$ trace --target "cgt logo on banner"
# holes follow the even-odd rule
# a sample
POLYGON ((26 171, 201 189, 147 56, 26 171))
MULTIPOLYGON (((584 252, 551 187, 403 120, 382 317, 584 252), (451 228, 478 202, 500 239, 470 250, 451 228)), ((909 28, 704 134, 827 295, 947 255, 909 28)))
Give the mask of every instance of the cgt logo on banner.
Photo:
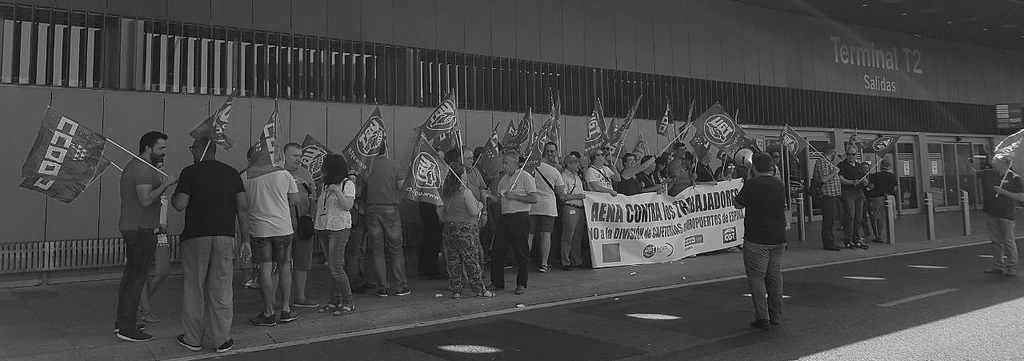
POLYGON ((648 193, 631 196, 612 196, 603 193, 587 192, 584 202, 593 263, 595 268, 651 263, 669 262, 694 255, 731 247, 742 240, 744 211, 733 208, 733 199, 742 187, 742 180, 737 179, 710 185, 699 185, 688 188, 674 197, 662 194, 648 193))

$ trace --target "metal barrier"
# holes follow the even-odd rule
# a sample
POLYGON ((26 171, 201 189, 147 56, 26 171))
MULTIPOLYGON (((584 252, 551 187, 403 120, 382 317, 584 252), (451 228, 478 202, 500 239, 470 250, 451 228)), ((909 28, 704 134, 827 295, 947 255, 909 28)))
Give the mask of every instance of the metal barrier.
POLYGON ((804 200, 803 195, 798 193, 795 199, 796 205, 798 212, 798 216, 797 225, 798 229, 799 241, 802 243, 806 241, 806 222, 804 200))
POLYGON ((888 195, 885 200, 886 214, 887 235, 890 243, 893 247, 896 243, 896 226, 895 221, 897 212, 895 207, 896 203, 896 198, 892 195, 888 195))
POLYGON ((926 206, 927 218, 927 240, 936 240, 935 225, 935 211, 934 207, 933 196, 931 192, 925 192, 925 196, 924 201, 926 206))

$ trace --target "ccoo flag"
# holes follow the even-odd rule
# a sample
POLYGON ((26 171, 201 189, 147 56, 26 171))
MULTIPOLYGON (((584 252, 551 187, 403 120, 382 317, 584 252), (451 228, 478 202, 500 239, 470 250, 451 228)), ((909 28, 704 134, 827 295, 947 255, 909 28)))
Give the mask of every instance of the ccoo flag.
POLYGON ((348 164, 350 170, 356 171, 360 174, 365 174, 370 167, 374 159, 386 153, 387 141, 387 135, 379 107, 376 107, 367 120, 346 147, 342 153, 348 164))
POLYGON ((216 144, 226 149, 231 149, 233 143, 226 133, 232 108, 233 97, 229 97, 218 111, 199 123, 190 131, 189 135, 195 139, 201 139, 205 138, 210 139, 216 144))
POLYGON ((109 164, 103 156, 106 138, 90 129, 48 107, 34 143, 22 168, 23 187, 37 191, 65 202, 70 202, 82 192, 109 164))
POLYGON ((283 166, 277 143, 278 118, 279 114, 277 107, 275 103, 275 108, 270 117, 261 130, 259 138, 259 142, 253 145, 254 150, 253 157, 250 161, 246 174, 250 179, 279 170, 283 170, 283 166))
POLYGON ((587 124, 587 135, 585 139, 585 150, 588 154, 600 149, 600 148, 604 146, 607 139, 607 135, 605 131, 605 125, 603 107, 600 98, 597 98, 590 117, 587 124))
POLYGON ((442 165, 439 159, 437 159, 437 153, 430 145, 422 135, 417 140, 412 156, 409 168, 409 174, 406 178, 406 189, 408 199, 413 201, 430 203, 436 205, 443 205, 440 195, 440 189, 443 182, 442 173, 442 165))
POLYGON ((418 129, 423 135, 431 146, 436 149, 443 152, 459 147, 459 132, 458 127, 456 99, 454 93, 450 92, 441 103, 428 117, 425 121, 418 129))
POLYGON ((100 160, 95 173, 88 181, 83 182, 79 179, 53 178, 42 175, 35 175, 24 177, 20 185, 21 187, 39 192, 49 197, 66 203, 70 203, 74 200, 90 185, 107 170, 111 162, 105 158, 100 160))

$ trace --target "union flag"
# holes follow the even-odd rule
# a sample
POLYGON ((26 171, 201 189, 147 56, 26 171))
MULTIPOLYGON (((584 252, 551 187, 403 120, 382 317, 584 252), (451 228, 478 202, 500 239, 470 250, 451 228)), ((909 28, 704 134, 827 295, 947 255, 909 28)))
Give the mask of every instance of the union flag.
POLYGON ((98 133, 61 114, 49 107, 46 111, 35 141, 30 149, 22 168, 22 187, 37 191, 64 202, 72 201, 110 164, 103 155, 107 139, 98 133))
POLYGON ((201 139, 205 138, 210 139, 216 144, 226 149, 231 149, 233 142, 227 134, 230 114, 232 109, 233 97, 229 97, 217 112, 200 122, 190 131, 189 135, 195 139, 201 139))
POLYGON ((432 112, 418 129, 423 135, 428 143, 434 148, 443 152, 456 148, 460 146, 459 133, 457 114, 457 104, 455 95, 450 92, 448 94, 438 107, 432 112))
POLYGON ((277 106, 275 102, 275 107, 268 120, 262 128, 259 137, 259 141, 252 146, 255 150, 252 158, 246 171, 247 177, 250 179, 279 170, 283 170, 283 159, 279 153, 280 151, 277 140, 278 121, 279 113, 277 106))
POLYGON ((379 107, 377 107, 372 113, 343 151, 342 154, 345 158, 350 170, 354 170, 361 174, 366 174, 372 163, 373 159, 386 154, 387 140, 387 135, 379 107))
POLYGON ((437 157, 437 151, 430 145, 425 137, 421 135, 418 139, 414 149, 409 167, 409 173, 406 179, 406 184, 407 198, 412 201, 429 203, 442 206, 443 202, 440 195, 440 189, 444 180, 442 170, 444 167, 441 161, 437 157))

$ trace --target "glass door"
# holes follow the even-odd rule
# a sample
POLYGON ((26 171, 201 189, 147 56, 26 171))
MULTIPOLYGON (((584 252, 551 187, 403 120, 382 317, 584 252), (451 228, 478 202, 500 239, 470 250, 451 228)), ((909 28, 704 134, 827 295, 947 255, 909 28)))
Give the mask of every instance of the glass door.
POLYGON ((895 162, 893 163, 894 171, 898 179, 897 198, 898 199, 897 206, 901 212, 911 213, 920 210, 919 201, 917 179, 918 174, 916 153, 914 143, 898 143, 896 149, 895 162))

